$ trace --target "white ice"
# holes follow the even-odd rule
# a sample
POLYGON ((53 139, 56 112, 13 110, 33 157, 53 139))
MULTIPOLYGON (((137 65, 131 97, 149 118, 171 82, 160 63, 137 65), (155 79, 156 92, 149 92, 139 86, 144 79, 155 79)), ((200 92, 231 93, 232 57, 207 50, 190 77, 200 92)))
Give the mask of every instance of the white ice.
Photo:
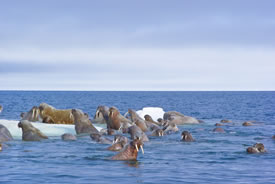
MULTIPOLYGON (((55 124, 48 124, 37 122, 33 122, 32 125, 37 128, 46 135, 49 136, 60 136, 65 133, 67 133, 76 134, 74 125, 55 124)), ((22 130, 16 125, 20 122, 17 120, 10 120, 0 119, 0 124, 4 125, 10 132, 14 138, 21 138, 22 136, 22 130)), ((96 126, 95 126, 99 131, 103 128, 96 126)))
POLYGON ((144 116, 147 114, 151 116, 154 121, 157 121, 158 118, 163 118, 164 113, 165 113, 163 109, 159 107, 145 107, 141 110, 138 110, 137 113, 140 117, 144 119, 144 116))

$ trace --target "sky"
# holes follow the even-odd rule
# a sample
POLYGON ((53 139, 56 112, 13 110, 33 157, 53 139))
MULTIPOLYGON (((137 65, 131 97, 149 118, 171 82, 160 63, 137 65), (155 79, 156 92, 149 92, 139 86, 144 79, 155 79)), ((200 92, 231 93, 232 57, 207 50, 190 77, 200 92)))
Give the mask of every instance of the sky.
POLYGON ((46 0, 0 0, 0 90, 87 90, 91 91, 110 90, 121 90, 210 91, 261 90, 275 90, 275 0, 232 0, 228 1, 212 0, 131 0, 46 0))

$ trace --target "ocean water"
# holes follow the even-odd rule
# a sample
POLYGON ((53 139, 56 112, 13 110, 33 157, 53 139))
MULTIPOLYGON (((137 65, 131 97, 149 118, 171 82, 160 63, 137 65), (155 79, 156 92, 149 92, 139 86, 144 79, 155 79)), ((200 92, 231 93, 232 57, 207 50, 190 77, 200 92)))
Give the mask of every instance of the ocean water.
POLYGON ((24 142, 17 138, 13 141, 5 143, 4 149, 0 154, 0 183, 118 183, 122 184, 135 183, 250 183, 257 183, 262 184, 275 183, 275 140, 270 139, 275 133, 275 92, 67 92, 45 91, 0 91, 0 103, 4 108, 0 116, 0 121, 10 121, 19 120, 20 113, 27 111, 35 105, 45 102, 59 109, 78 108, 93 116, 98 105, 116 106, 123 115, 130 108, 137 110, 147 107, 161 107, 165 111, 176 110, 186 115, 193 116, 205 122, 198 125, 188 125, 180 126, 180 132, 162 137, 150 137, 150 142, 144 144, 145 155, 139 153, 137 162, 115 161, 108 160, 116 153, 105 150, 109 145, 97 144, 88 137, 80 137, 76 142, 63 142, 59 136, 52 136, 49 140, 38 142, 24 142), (257 142, 264 144, 268 152, 263 154, 246 154, 246 148, 257 142), (213 133, 214 125, 222 119, 230 119, 234 123, 229 123, 224 126, 226 133, 213 133), (180 141, 182 130, 189 130, 196 141, 191 143, 185 143, 180 141), (257 122, 255 126, 243 127, 242 123, 248 120, 253 120, 257 122))

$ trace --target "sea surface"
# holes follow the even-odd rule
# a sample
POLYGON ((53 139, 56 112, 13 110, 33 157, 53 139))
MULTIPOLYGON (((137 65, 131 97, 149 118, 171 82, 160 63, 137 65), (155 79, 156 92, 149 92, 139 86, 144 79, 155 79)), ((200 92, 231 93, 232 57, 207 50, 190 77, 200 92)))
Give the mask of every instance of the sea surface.
POLYGON ((275 92, 117 92, 35 91, 0 91, 0 103, 4 108, 0 115, 0 119, 13 121, 20 119, 20 113, 28 111, 34 106, 44 102, 60 109, 76 108, 81 109, 92 117, 98 105, 116 106, 123 115, 130 108, 137 110, 147 107, 161 107, 165 111, 175 110, 187 115, 195 117, 205 122, 198 125, 188 125, 180 126, 180 132, 162 137, 150 137, 150 142, 144 144, 145 155, 139 152, 138 161, 134 162, 120 161, 112 161, 108 158, 116 154, 106 150, 108 145, 94 143, 89 137, 79 137, 77 141, 71 142, 63 142, 59 136, 52 136, 49 140, 38 142, 24 142, 19 138, 5 144, 3 150, 0 154, 0 183, 97 183, 118 183, 122 184, 137 183, 220 183, 275 184, 275 141, 271 138, 275 133, 275 92), (264 143, 268 153, 260 154, 246 154, 246 148, 258 142, 264 143), (229 119, 234 121, 223 126, 227 133, 213 133, 214 125, 222 119, 229 119), (191 143, 180 142, 182 130, 190 131, 196 141, 191 143), (242 123, 248 120, 256 121, 254 126, 244 127, 242 123))

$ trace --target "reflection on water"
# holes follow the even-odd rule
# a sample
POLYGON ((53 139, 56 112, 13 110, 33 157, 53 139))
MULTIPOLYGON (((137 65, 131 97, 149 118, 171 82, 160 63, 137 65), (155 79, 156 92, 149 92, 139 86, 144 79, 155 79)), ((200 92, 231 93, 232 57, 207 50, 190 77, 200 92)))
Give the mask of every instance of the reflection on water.
POLYGON ((132 167, 139 168, 139 167, 141 163, 137 161, 125 161, 122 163, 129 167, 132 167))

